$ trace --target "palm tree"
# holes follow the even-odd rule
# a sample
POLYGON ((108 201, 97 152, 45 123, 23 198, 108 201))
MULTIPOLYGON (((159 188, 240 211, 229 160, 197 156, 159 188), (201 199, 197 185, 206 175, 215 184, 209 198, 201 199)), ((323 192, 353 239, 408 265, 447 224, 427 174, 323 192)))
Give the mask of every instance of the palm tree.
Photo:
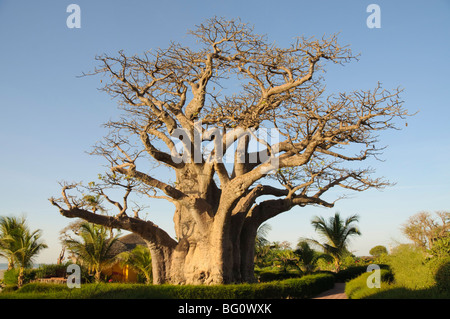
POLYGON ((0 257, 6 258, 8 262, 8 270, 14 269, 14 252, 17 250, 15 238, 17 238, 17 233, 19 229, 23 228, 25 221, 24 217, 20 218, 14 217, 0 216, 0 257))
POLYGON ((111 252, 111 247, 118 240, 118 235, 108 237, 108 229, 104 227, 85 222, 80 225, 79 235, 82 240, 72 239, 67 239, 62 242, 67 248, 70 251, 77 256, 82 264, 86 266, 89 270, 94 271, 94 277, 96 282, 100 281, 102 269, 103 270, 113 264, 116 260, 115 256, 111 252))
POLYGON ((118 257, 122 266, 127 265, 136 271, 140 272, 144 275, 146 279, 146 283, 149 284, 152 282, 152 267, 150 250, 146 247, 141 245, 137 245, 133 250, 129 252, 125 252, 121 253, 118 257))
POLYGON ((307 240, 300 240, 294 253, 299 259, 299 268, 306 274, 311 274, 316 269, 319 259, 324 259, 328 260, 332 257, 330 255, 318 252, 311 248, 307 240))
POLYGON ((323 217, 314 217, 311 223, 315 230, 322 236, 326 243, 321 243, 316 240, 309 240, 323 248, 325 253, 329 254, 334 258, 335 271, 338 272, 340 268, 342 257, 348 253, 347 246, 350 235, 351 236, 361 235, 359 229, 352 223, 358 222, 359 216, 357 215, 353 215, 344 220, 343 220, 338 212, 336 212, 333 218, 331 216, 327 222, 323 217))
POLYGON ((8 259, 8 269, 12 269, 17 262, 19 266, 18 285, 19 289, 23 284, 24 276, 24 269, 32 266, 34 257, 43 249, 48 247, 47 245, 41 241, 42 231, 40 230, 31 231, 26 224, 25 218, 7 217, 2 216, 0 219, 0 255, 8 259))
POLYGON ((48 247, 45 243, 41 241, 42 231, 39 229, 32 232, 26 227, 21 230, 22 234, 17 238, 17 249, 14 254, 14 258, 20 266, 19 270, 18 283, 19 288, 23 285, 24 277, 24 269, 32 266, 34 258, 41 250, 48 247))

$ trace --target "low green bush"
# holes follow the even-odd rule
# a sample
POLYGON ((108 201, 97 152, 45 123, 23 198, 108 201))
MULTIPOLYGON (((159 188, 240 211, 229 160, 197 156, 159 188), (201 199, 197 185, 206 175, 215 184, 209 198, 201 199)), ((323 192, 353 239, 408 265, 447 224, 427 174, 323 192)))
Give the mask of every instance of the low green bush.
POLYGON ((309 298, 334 287, 335 280, 334 276, 327 274, 317 274, 315 275, 305 276, 299 279, 288 279, 282 282, 286 285, 285 288, 285 298, 309 298))
MULTIPOLYGON (((361 275, 362 274, 367 272, 368 265, 364 265, 362 266, 352 266, 345 269, 341 270, 337 273, 334 273, 336 282, 346 282, 355 278, 361 275)), ((384 269, 388 270, 390 266, 383 264, 379 264, 378 266, 382 269, 384 269)))
POLYGON ((367 271, 367 267, 365 266, 352 266, 345 269, 341 270, 337 273, 335 273, 335 278, 336 282, 346 282, 350 280, 359 276, 367 271))

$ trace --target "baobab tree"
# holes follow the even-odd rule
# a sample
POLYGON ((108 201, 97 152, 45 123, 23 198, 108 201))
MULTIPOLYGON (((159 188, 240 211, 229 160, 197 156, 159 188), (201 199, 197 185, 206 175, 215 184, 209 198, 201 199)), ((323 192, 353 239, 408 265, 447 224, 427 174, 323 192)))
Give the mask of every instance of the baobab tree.
POLYGON ((316 205, 333 208, 335 201, 325 200, 323 194, 340 187, 355 191, 386 187, 390 183, 382 178, 374 178, 372 170, 346 164, 363 161, 380 153, 376 132, 397 127, 394 122, 408 115, 399 96, 401 90, 388 91, 378 85, 372 90, 326 95, 322 74, 327 63, 344 64, 356 59, 349 47, 339 45, 336 35, 319 39, 299 37, 286 49, 269 42, 267 37, 255 33, 253 27, 239 21, 214 17, 188 33, 197 41, 190 47, 173 42, 166 48, 130 56, 121 51, 115 56, 96 56, 99 66, 87 75, 103 75, 103 91, 116 98, 124 115, 105 124, 110 133, 93 150, 93 154, 105 156, 111 168, 98 182, 85 185, 63 184, 61 197, 49 199, 68 218, 81 218, 90 222, 139 234, 147 242, 152 258, 154 283, 207 284, 254 281, 253 267, 255 238, 258 227, 269 219, 298 206, 316 205), (130 194, 143 194, 151 198, 165 199, 174 205, 173 217, 176 239, 151 221, 138 215, 142 207, 133 210, 129 207, 130 194), (112 198, 112 188, 122 189, 124 194, 119 201, 112 198), (105 207, 111 203, 114 214, 105 207))

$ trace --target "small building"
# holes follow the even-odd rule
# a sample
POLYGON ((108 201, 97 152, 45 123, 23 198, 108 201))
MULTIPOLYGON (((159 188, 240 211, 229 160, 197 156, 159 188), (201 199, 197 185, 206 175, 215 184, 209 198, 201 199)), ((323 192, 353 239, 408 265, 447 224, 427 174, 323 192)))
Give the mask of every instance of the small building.
MULTIPOLYGON (((132 269, 126 264, 123 268, 118 261, 109 268, 101 272, 106 276, 110 277, 113 282, 138 282, 137 272, 132 269)), ((119 255, 120 253, 132 251, 137 245, 147 246, 146 245, 145 241, 137 234, 132 233, 121 237, 112 245, 111 249, 111 253, 115 256, 119 255)))

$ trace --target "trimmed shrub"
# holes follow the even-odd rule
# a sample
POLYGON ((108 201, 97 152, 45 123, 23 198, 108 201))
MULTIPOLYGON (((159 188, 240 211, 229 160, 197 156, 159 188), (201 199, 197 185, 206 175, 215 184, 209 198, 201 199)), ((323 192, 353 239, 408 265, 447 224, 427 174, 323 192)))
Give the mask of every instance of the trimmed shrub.
POLYGON ((324 274, 318 274, 314 275, 305 276, 299 279, 288 279, 280 283, 285 284, 285 290, 284 292, 285 298, 309 298, 334 287, 335 280, 332 275, 324 274))
MULTIPOLYGON (((368 265, 363 265, 365 266, 355 266, 349 267, 346 269, 344 269, 335 274, 336 283, 337 282, 346 282, 355 278, 356 278, 362 274, 367 272, 367 269, 368 265)), ((377 265, 382 269, 389 269, 388 265, 381 264, 377 265)))
POLYGON ((336 282, 346 282, 357 277, 366 272, 367 268, 366 266, 353 266, 342 270, 335 274, 335 278, 336 282))
POLYGON ((281 280, 293 278, 299 278, 303 276, 301 275, 304 275, 297 271, 295 272, 284 272, 269 270, 262 270, 255 274, 260 282, 280 281, 281 280))

